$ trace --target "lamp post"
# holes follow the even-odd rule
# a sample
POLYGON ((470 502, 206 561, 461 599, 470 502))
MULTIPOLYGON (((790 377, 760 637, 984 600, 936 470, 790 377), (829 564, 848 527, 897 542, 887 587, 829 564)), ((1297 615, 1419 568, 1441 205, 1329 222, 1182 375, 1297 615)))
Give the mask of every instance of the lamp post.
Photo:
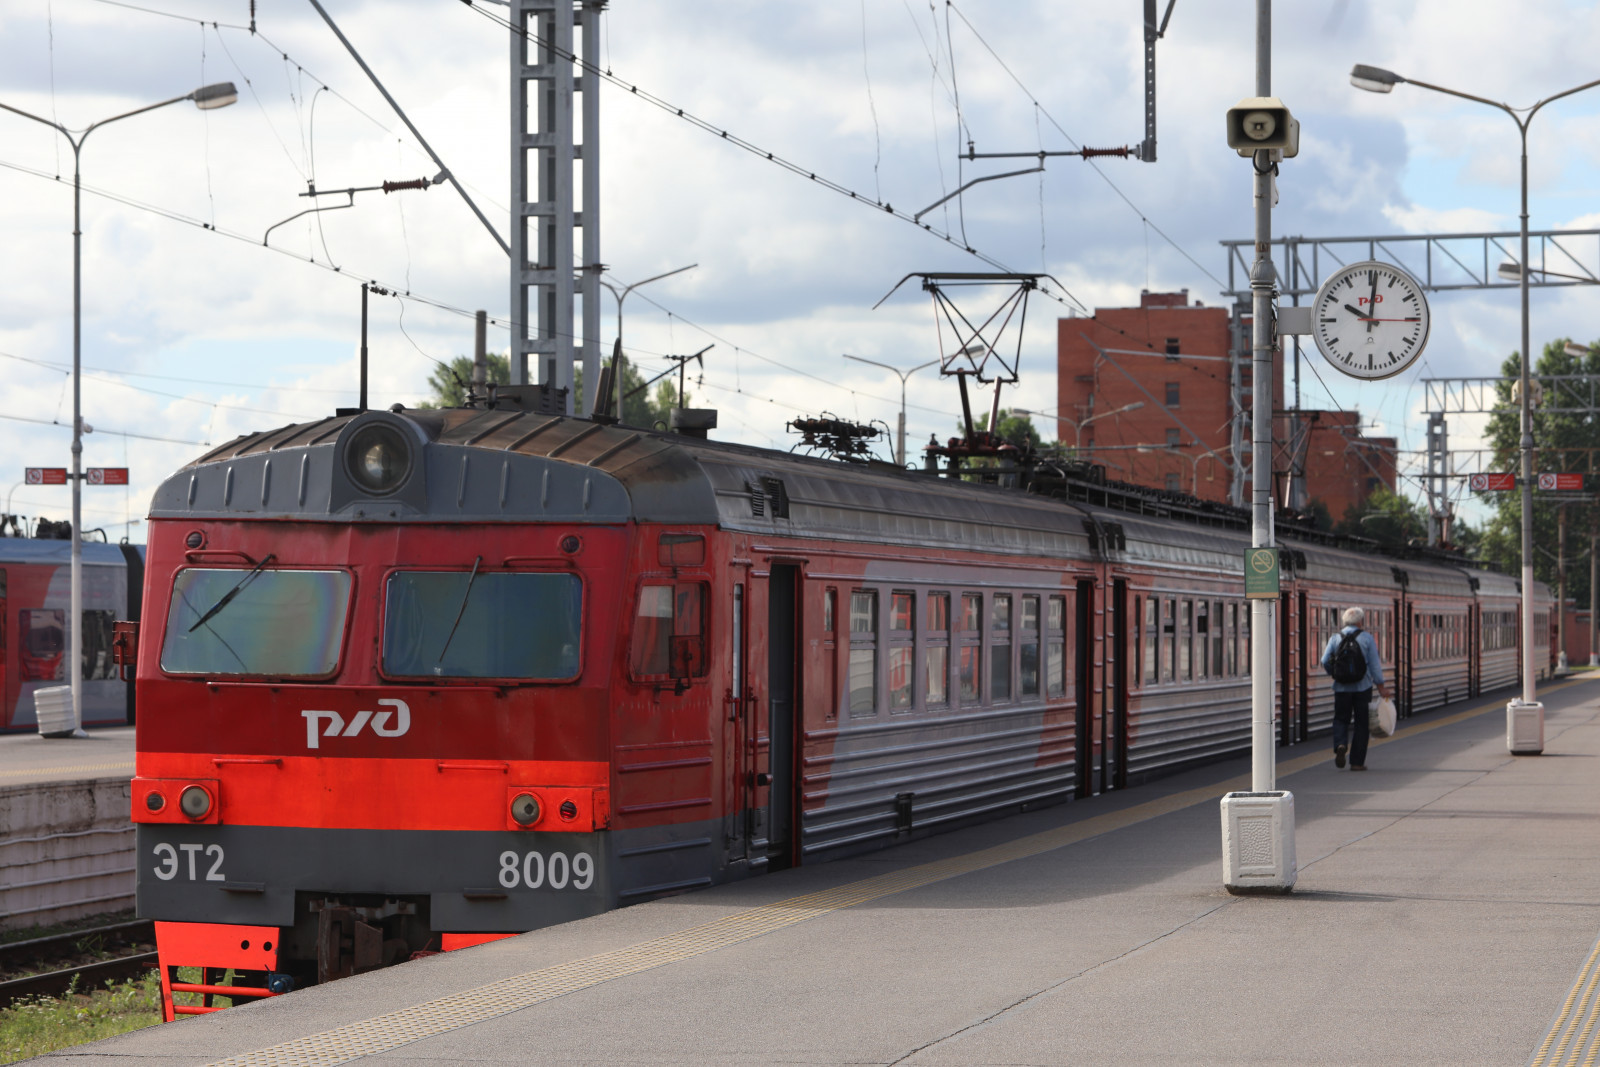
POLYGON ((201 111, 228 106, 237 100, 236 88, 231 81, 204 86, 189 93, 107 118, 91 124, 76 136, 63 125, 3 103, 1 109, 50 127, 67 138, 74 154, 73 306, 73 421, 71 486, 72 534, 71 541, 69 642, 67 660, 72 702, 74 734, 86 737, 82 730, 82 534, 81 511, 82 467, 81 360, 81 149, 88 136, 97 129, 108 124, 184 101, 193 101, 201 111))
POLYGON ((904 371, 888 364, 845 353, 842 357, 855 361, 880 367, 895 372, 901 381, 901 404, 898 419, 896 455, 896 464, 902 467, 906 466, 906 385, 908 377, 917 371, 941 363, 939 359, 929 361, 904 371))
MULTIPOLYGON (((616 395, 616 418, 622 420, 625 391, 623 383, 622 324, 623 303, 628 295, 635 289, 647 284, 696 268, 698 263, 688 265, 641 280, 619 289, 611 283, 601 279, 599 283, 609 289, 617 302, 617 323, 616 348, 613 363, 613 371, 616 395)), ((596 407, 598 396, 585 399, 585 407, 592 413, 596 407)), ((680 394, 678 405, 682 406, 682 398, 680 394)))
POLYGON ((1145 401, 1136 401, 1077 421, 1062 415, 1053 415, 1021 408, 1012 408, 1011 413, 1043 418, 1052 418, 1072 426, 1074 430, 1074 451, 1081 449, 1081 429, 1096 420, 1137 410, 1145 406, 1145 401))
MULTIPOLYGON (((1523 657, 1522 704, 1537 706, 1533 597, 1533 439, 1530 395, 1532 354, 1530 348, 1529 291, 1529 270, 1519 270, 1521 311, 1520 410, 1522 605, 1521 621, 1523 657)), ((1599 85, 1598 78, 1538 101, 1530 107, 1520 109, 1482 97, 1404 77, 1385 69, 1357 64, 1351 71, 1352 85, 1369 92, 1390 93, 1396 84, 1404 83, 1494 107, 1506 113, 1517 126, 1521 143, 1520 170, 1520 261, 1525 266, 1529 258, 1527 133, 1532 119, 1547 104, 1599 85)), ((1539 709, 1539 747, 1530 751, 1542 751, 1542 708, 1539 709)))
POLYGON ((1192 481, 1192 496, 1198 497, 1198 460, 1209 456, 1221 463, 1221 458, 1214 450, 1204 449, 1200 454, 1192 456, 1179 450, 1174 446, 1150 444, 1141 444, 1134 447, 1141 453, 1168 453, 1190 462, 1193 474, 1192 481))

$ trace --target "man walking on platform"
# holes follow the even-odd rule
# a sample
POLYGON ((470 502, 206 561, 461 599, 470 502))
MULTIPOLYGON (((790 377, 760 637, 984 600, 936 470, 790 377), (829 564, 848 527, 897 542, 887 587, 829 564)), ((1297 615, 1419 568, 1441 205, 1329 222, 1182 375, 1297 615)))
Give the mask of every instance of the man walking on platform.
POLYGON ((1348 751, 1351 771, 1366 771, 1365 759, 1369 738, 1369 707, 1372 690, 1376 688, 1380 697, 1387 699, 1388 695, 1375 638, 1363 629, 1364 611, 1358 607, 1351 607, 1342 612, 1343 630, 1331 638, 1320 663, 1332 678, 1335 702, 1333 731, 1335 766, 1341 768, 1345 766, 1348 751))

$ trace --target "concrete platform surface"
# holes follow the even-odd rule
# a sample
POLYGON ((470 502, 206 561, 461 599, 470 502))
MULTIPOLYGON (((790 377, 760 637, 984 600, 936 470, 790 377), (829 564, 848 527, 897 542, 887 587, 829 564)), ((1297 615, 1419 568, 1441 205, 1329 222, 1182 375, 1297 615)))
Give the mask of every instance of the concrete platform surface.
POLYGON ((45 739, 34 732, 0 733, 0 787, 9 787, 37 782, 115 778, 130 779, 134 774, 135 729, 132 725, 89 729, 87 738, 45 739))
POLYGON ((86 1064, 603 1064, 1032 1065, 1055 1064, 1502 1064, 1594 1062, 1596 937, 1600 927, 1600 680, 1583 677, 1547 687, 1546 754, 1516 758, 1506 752, 1503 702, 1484 699, 1404 722, 1397 737, 1374 745, 1365 774, 1336 770, 1321 743, 1280 750, 1280 786, 1295 793, 1299 881, 1291 896, 1231 897, 1221 886, 1219 796, 1247 785, 1245 760, 872 854, 664 900, 65 1051, 51 1057, 86 1064))

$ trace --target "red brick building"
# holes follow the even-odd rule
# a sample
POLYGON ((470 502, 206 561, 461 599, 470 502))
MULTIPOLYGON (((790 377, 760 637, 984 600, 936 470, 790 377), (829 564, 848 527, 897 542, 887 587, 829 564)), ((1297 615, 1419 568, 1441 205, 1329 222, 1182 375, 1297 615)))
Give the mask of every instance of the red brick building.
MULTIPOLYGON (((1142 485, 1190 492, 1206 501, 1229 501, 1233 477, 1231 444, 1235 412, 1231 387, 1233 328, 1228 308, 1191 303, 1186 290, 1176 293, 1143 293, 1138 308, 1097 309, 1094 317, 1058 319, 1058 439, 1107 467, 1109 477, 1142 485)), ((1310 420, 1305 455, 1308 496, 1323 501, 1335 522, 1377 484, 1395 485, 1394 440, 1363 438, 1357 413, 1301 412, 1299 417, 1310 420)), ((1275 418, 1275 468, 1286 472, 1290 466, 1291 416, 1275 418)), ((1251 373, 1247 360, 1242 369, 1244 446, 1249 446, 1251 373)), ((1273 390, 1275 411, 1284 412, 1283 358, 1276 357, 1273 390)), ((1287 501, 1286 475, 1276 485, 1280 501, 1287 501)), ((1242 323, 1248 343, 1249 318, 1242 323)))
MULTIPOLYGON (((1309 425, 1303 459, 1308 498, 1321 501, 1334 522, 1342 521, 1350 508, 1360 506, 1379 485, 1395 490, 1397 442, 1395 438, 1373 438, 1362 435, 1359 412, 1302 410, 1297 415, 1309 425)), ((1279 500, 1286 498, 1280 486, 1279 500)))

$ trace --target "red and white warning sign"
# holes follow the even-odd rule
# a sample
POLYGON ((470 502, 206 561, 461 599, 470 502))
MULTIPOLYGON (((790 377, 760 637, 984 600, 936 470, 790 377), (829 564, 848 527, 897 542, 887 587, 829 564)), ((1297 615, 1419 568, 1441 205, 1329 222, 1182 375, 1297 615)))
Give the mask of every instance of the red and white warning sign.
POLYGON ((1582 491, 1584 487, 1584 477, 1582 473, 1548 472, 1539 474, 1537 486, 1541 491, 1582 491))
POLYGON ((129 485, 129 468, 87 468, 85 480, 89 485, 129 485))
POLYGON ((29 485, 67 485, 67 468, 25 468, 25 483, 29 485))
POLYGON ((1475 492, 1500 491, 1508 491, 1515 488, 1515 475, 1507 472, 1490 472, 1471 475, 1469 481, 1469 488, 1475 492))

